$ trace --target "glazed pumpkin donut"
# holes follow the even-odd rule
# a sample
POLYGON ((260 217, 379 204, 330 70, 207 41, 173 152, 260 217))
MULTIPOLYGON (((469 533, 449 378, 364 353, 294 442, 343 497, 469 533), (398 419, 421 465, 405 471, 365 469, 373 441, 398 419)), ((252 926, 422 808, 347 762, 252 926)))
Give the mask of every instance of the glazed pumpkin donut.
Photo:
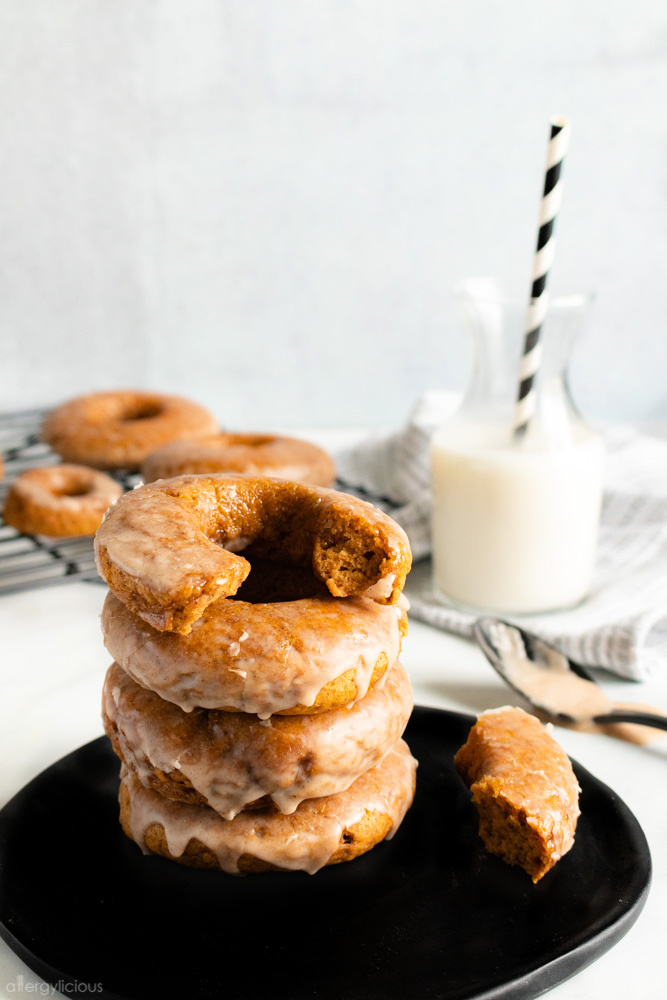
POLYGON ((211 413, 199 405, 178 397, 149 392, 125 390, 112 392, 101 392, 77 398, 53 410, 47 417, 42 428, 42 439, 67 461, 80 463, 106 470, 122 469, 131 471, 138 469, 148 454, 159 446, 174 439, 213 433, 217 428, 217 422, 211 413))
POLYGON ((115 752, 144 785, 171 799, 211 807, 228 821, 247 807, 275 806, 283 813, 292 813, 302 801, 344 791, 369 768, 375 766, 401 737, 412 710, 412 691, 406 671, 398 662, 389 670, 385 682, 349 709, 344 707, 319 715, 275 718, 263 723, 257 716, 199 709, 189 714, 135 683, 116 663, 108 669, 103 692, 103 721, 115 752))
POLYGON ((536 884, 573 845, 576 826, 580 812, 578 803, 580 789, 568 756, 537 718, 518 708, 505 706, 482 713, 470 731, 467 741, 455 756, 455 767, 471 791, 479 813, 479 833, 488 851, 501 857, 505 862, 523 867, 536 884))
POLYGON ((5 503, 3 514, 5 522, 27 534, 40 534, 53 537, 92 536, 100 525, 106 510, 122 495, 122 487, 107 475, 82 466, 64 465, 32 469, 20 474, 10 488, 5 503))
POLYGON ((412 561, 406 534, 388 516, 367 503, 346 494, 279 479, 216 475, 162 480, 127 493, 113 507, 96 534, 95 547, 98 570, 114 594, 133 611, 158 630, 187 633, 211 602, 234 594, 250 571, 250 563, 237 552, 250 546, 256 556, 311 567, 314 574, 336 598, 363 594, 381 603, 396 604, 412 561))
POLYGON ((219 433, 194 440, 181 440, 168 443, 153 451, 144 462, 141 470, 144 481, 149 482, 188 474, 239 473, 255 476, 272 476, 327 487, 334 483, 336 475, 333 459, 323 450, 312 443, 292 438, 261 434, 243 434, 219 433))
POLYGON ((379 764, 367 771, 343 792, 302 802, 293 813, 286 815, 270 808, 240 812, 233 820, 225 820, 211 808, 171 800, 142 785, 133 773, 123 770, 120 792, 120 820, 125 834, 144 850, 195 868, 221 870, 232 873, 271 870, 304 870, 312 874, 324 866, 350 860, 368 851, 383 839, 392 837, 402 821, 414 795, 416 762, 401 739, 379 764))
POLYGON ((250 713, 265 719, 274 714, 299 715, 324 712, 360 700, 399 657, 402 636, 407 630, 407 616, 402 606, 382 606, 367 598, 334 599, 330 595, 282 602, 254 604, 238 600, 220 600, 208 606, 188 636, 156 631, 109 593, 105 601, 101 619, 105 645, 110 654, 136 682, 187 712, 200 708, 250 713))

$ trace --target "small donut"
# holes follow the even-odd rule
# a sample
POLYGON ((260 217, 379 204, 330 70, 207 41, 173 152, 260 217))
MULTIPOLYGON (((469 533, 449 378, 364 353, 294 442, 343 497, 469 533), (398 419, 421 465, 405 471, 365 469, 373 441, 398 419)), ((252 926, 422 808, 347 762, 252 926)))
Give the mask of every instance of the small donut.
POLYGON ((188 474, 237 473, 255 476, 271 476, 326 487, 332 486, 337 476, 333 460, 325 451, 313 444, 298 439, 262 434, 235 434, 219 433, 194 440, 172 441, 151 452, 142 467, 142 477, 146 483, 188 474))
POLYGON ((378 763, 402 735, 412 710, 412 689, 406 672, 399 662, 389 670, 385 682, 355 704, 318 715, 295 717, 278 717, 262 722, 256 716, 199 709, 189 714, 135 683, 116 663, 108 669, 103 690, 103 722, 116 754, 144 785, 171 799, 210 807, 229 821, 245 808, 273 806, 285 814, 292 813, 302 801, 344 791, 367 770, 378 763))
POLYGON ((362 500, 333 491, 284 480, 221 475, 180 477, 144 486, 124 495, 111 510, 96 534, 95 547, 98 570, 113 592, 127 606, 157 630, 187 633, 211 602, 234 594, 251 569, 248 561, 236 553, 250 546, 256 556, 308 567, 336 598, 363 594, 383 604, 397 603, 412 559, 406 533, 385 514, 362 500))
POLYGON ((293 813, 286 815, 269 808, 241 812, 233 820, 225 820, 211 808, 171 800, 142 785, 134 774, 123 771, 120 792, 120 821, 125 834, 147 853, 151 852, 190 867, 235 873, 274 870, 304 870, 312 874, 325 866, 351 860, 369 850, 382 840, 394 836, 414 797, 416 763, 405 743, 400 740, 379 764, 364 773, 345 791, 320 798, 303 801, 293 813))
POLYGON ((148 454, 159 446, 174 439, 213 433, 217 430, 217 421, 211 413, 199 405, 182 398, 150 392, 125 390, 112 392, 101 392, 77 398, 55 409, 47 416, 42 428, 42 439, 66 461, 84 464, 105 470, 121 469, 131 471, 137 470, 148 454))
POLYGON ((407 616, 402 606, 382 606, 367 598, 334 599, 330 595, 281 602, 253 604, 242 600, 220 600, 208 606, 187 636, 155 630, 109 593, 101 616, 105 645, 110 654, 136 682, 187 712, 200 708, 249 713, 265 719, 274 714, 289 715, 316 714, 347 705, 364 697, 400 654, 401 639, 407 630, 407 616))
POLYGON ((106 511, 123 493, 122 487, 107 475, 83 466, 63 464, 55 466, 31 469, 19 475, 10 488, 5 503, 3 514, 4 521, 26 534, 39 534, 52 537, 93 536, 99 527, 106 511))
POLYGON ((471 792, 479 813, 479 833, 487 850, 510 864, 522 866, 536 884, 572 846, 579 812, 578 799, 580 789, 567 754, 537 719, 520 709, 507 706, 482 713, 469 733, 468 740, 455 756, 455 766, 471 792))

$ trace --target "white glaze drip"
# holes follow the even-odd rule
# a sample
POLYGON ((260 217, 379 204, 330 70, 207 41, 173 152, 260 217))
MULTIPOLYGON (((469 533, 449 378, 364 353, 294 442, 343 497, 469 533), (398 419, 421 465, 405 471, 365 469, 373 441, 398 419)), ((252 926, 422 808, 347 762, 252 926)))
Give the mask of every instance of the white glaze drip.
POLYGON ((326 798, 305 801, 289 816, 267 810, 242 812, 233 820, 225 820, 209 808, 173 802, 142 786, 136 777, 130 774, 123 779, 130 795, 130 826, 133 840, 145 851, 144 834, 153 823, 163 828, 169 853, 176 858, 180 857, 191 840, 197 840, 215 855, 222 871, 238 873, 238 861, 244 855, 251 855, 282 869, 303 870, 312 874, 326 865, 340 845, 343 833, 362 819, 367 810, 391 818, 392 826, 389 837, 397 830, 412 800, 416 763, 402 739, 385 757, 381 763, 364 774, 346 791, 326 798))
POLYGON ((145 786, 149 784, 155 768, 168 774, 176 768, 221 816, 232 820, 247 804, 268 795, 283 814, 292 813, 303 800, 338 793, 348 788, 360 775, 378 763, 402 735, 412 708, 412 689, 405 669, 398 663, 387 672, 387 681, 353 706, 318 715, 274 718, 273 723, 234 713, 202 711, 186 716, 180 709, 137 685, 116 664, 109 668, 103 692, 103 711, 113 725, 123 757, 145 786))
POLYGON ((391 573, 386 576, 381 578, 364 592, 365 597, 373 599, 385 599, 390 597, 396 577, 396 573, 391 573))
POLYGON ((188 636, 157 632, 109 594, 101 617, 105 644, 112 656, 135 681, 189 712, 196 708, 232 708, 264 718, 297 705, 312 706, 323 686, 353 668, 357 690, 356 702, 367 694, 374 666, 384 652, 390 665, 399 659, 403 611, 395 606, 384 606, 364 597, 341 599, 326 597, 271 604, 250 604, 239 601, 219 601, 209 607, 188 636), (237 637, 246 632, 243 642, 237 637))

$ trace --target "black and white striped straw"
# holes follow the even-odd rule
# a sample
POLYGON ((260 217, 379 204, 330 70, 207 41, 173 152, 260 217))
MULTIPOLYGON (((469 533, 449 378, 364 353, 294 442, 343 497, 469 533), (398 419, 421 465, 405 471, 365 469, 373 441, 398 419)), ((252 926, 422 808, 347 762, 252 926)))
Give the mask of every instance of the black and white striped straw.
POLYGON ((540 208, 538 238, 533 263, 531 294, 526 321, 526 331, 519 371, 519 388, 515 412, 514 430, 516 435, 524 434, 535 411, 536 400, 535 381, 541 363, 542 347, 540 341, 541 330, 548 310, 548 298, 547 279, 554 260, 555 246, 554 228, 562 197, 562 169, 569 142, 570 128, 569 122, 563 118, 556 118, 551 121, 550 139, 548 144, 544 188, 540 208))

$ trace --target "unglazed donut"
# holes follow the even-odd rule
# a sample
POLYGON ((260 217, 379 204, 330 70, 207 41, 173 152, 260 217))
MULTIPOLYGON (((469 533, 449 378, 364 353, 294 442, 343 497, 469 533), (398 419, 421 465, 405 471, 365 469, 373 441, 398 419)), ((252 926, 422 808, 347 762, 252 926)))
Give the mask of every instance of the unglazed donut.
POLYGON ((105 600, 101 621, 105 644, 111 655, 135 681, 188 712, 197 707, 256 714, 265 719, 274 714, 292 715, 320 713, 361 699, 399 656, 402 636, 407 632, 407 617, 403 606, 382 606, 367 598, 334 599, 330 595, 282 602, 253 604, 244 601, 220 600, 208 606, 188 636, 156 631, 110 593, 105 600))
POLYGON ((211 413, 199 405, 179 397, 143 391, 124 390, 112 392, 101 392, 77 398, 53 410, 47 417, 42 428, 42 439, 68 462, 75 462, 107 470, 137 470, 148 454, 159 446, 174 439, 213 433, 217 430, 217 421, 211 413))
POLYGON ((324 714, 298 717, 278 717, 262 722, 257 716, 199 709, 189 714, 135 683, 116 663, 108 669, 103 692, 103 721, 116 754, 144 785, 171 799, 210 807, 229 820, 245 808, 274 805, 283 813, 292 813, 303 800, 342 792, 367 770, 377 764, 402 736, 412 708, 412 691, 406 671, 398 662, 389 670, 385 682, 349 709, 345 707, 324 714))
POLYGON ((269 808, 241 812, 232 820, 225 820, 209 807, 173 801, 143 786, 133 774, 125 772, 120 789, 120 819, 124 832, 147 853, 152 852, 191 867, 237 872, 257 872, 269 870, 304 870, 312 874, 324 866, 350 860, 369 850, 383 839, 393 836, 402 821, 414 795, 416 763, 402 739, 376 766, 367 771, 344 792, 302 802, 293 813, 286 815, 269 808))
POLYGON ((578 799, 580 790, 567 754, 538 720, 521 709, 507 706, 482 713, 470 731, 467 742, 456 754, 455 767, 472 792, 479 814, 479 832, 487 850, 499 856, 507 863, 522 866, 536 883, 572 847, 579 812, 578 799))
POLYGON ((333 491, 277 479, 215 475, 182 477, 145 486, 126 494, 114 505, 96 534, 95 547, 98 568, 114 595, 157 630, 187 633, 211 602, 234 594, 251 569, 248 561, 236 553, 250 546, 256 556, 310 567, 334 597, 365 595, 382 604, 396 604, 412 561, 406 533, 385 514, 362 500, 333 491))
POLYGON ((92 536, 100 525, 108 507, 122 495, 122 487, 108 476, 92 469, 76 465, 63 464, 55 466, 31 469, 19 475, 10 488, 5 502, 3 517, 6 522, 25 534, 40 534, 52 537, 92 536))
POLYGON ((220 433, 195 439, 170 442, 153 451, 142 465, 142 476, 146 483, 188 474, 239 473, 254 476, 271 476, 326 487, 333 485, 336 475, 333 459, 322 449, 311 443, 302 440, 265 434, 243 434, 220 433))

